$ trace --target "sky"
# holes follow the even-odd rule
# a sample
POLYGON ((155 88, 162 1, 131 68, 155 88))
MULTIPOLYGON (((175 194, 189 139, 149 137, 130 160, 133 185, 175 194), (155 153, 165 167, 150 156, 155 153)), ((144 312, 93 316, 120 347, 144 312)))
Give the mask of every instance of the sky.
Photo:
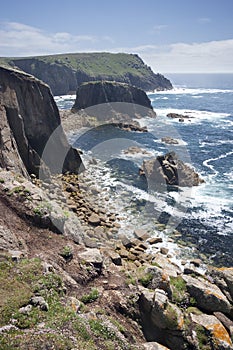
POLYGON ((107 0, 62 0, 13 0, 9 1, 2 1, 0 13, 0 57, 13 57, 78 52, 93 52, 102 51, 136 53, 156 72, 163 73, 224 73, 233 72, 233 0, 107 0))

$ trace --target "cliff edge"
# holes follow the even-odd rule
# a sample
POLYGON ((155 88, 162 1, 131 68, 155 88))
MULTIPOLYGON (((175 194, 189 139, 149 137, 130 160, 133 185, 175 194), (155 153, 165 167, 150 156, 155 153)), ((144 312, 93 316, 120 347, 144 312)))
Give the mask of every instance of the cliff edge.
POLYGON ((140 88, 146 91, 159 90, 167 90, 172 89, 172 83, 161 74, 155 74, 149 66, 145 65, 141 58, 135 54, 116 53, 116 54, 103 52, 101 53, 82 53, 66 54, 43 56, 19 58, 4 58, 3 60, 11 66, 15 66, 26 72, 35 76, 49 85, 54 95, 61 95, 76 91, 83 82, 103 80, 116 81, 130 84, 140 88))
POLYGON ((5 169, 17 171, 25 175, 34 173, 38 176, 41 169, 47 173, 49 168, 51 173, 71 171, 77 173, 82 163, 78 152, 70 147, 61 126, 59 112, 50 90, 48 86, 40 81, 29 75, 23 73, 16 70, 0 67, 0 166, 5 169), (49 149, 45 158, 45 164, 41 163, 41 158, 46 145, 48 145, 49 140, 49 149), (58 169, 61 162, 59 158, 61 155, 65 158, 60 169, 58 169))

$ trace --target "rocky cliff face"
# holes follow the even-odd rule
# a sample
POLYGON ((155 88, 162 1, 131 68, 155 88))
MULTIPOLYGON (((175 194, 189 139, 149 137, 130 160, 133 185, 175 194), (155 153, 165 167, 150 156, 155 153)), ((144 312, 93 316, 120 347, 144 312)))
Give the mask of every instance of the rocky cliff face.
POLYGON ((46 172, 49 168, 51 172, 68 171, 78 172, 81 165, 81 160, 77 151, 73 149, 69 146, 60 124, 60 118, 59 113, 48 86, 33 77, 17 71, 0 67, 0 166, 7 169, 14 169, 24 174, 33 173, 38 176, 41 169, 46 172), (42 154, 46 145, 50 145, 45 159, 45 163, 40 168, 42 154), (62 166, 59 157, 63 157, 62 166))
POLYGON ((30 74, 31 74, 47 83, 51 88, 54 95, 61 95, 76 91, 78 87, 84 82, 103 80, 116 81, 130 84, 147 91, 155 90, 164 90, 171 89, 173 84, 161 74, 155 74, 150 67, 146 66, 142 60, 138 55, 118 53, 120 54, 104 53, 81 53, 75 54, 57 55, 37 57, 28 58, 8 59, 8 63, 17 67, 30 74))
POLYGON ((97 120, 105 121, 114 120, 122 120, 126 121, 130 118, 141 117, 147 115, 153 117, 157 116, 153 110, 150 100, 144 91, 128 84, 108 81, 100 81, 98 82, 91 82, 82 84, 77 90, 76 101, 71 111, 75 112, 85 108, 87 114, 97 117, 97 120))

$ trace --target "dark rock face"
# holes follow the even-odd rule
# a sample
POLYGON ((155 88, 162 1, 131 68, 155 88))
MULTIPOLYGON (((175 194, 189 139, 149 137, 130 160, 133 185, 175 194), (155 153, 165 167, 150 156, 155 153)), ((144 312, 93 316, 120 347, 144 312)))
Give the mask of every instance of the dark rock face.
POLYGON ((177 156, 174 152, 170 152, 163 156, 159 156, 154 159, 144 161, 142 166, 141 173, 144 174, 151 185, 156 184, 160 184, 164 183, 167 185, 186 187, 196 186, 203 182, 203 181, 195 171, 190 167, 177 158, 177 156))
POLYGON ((69 146, 64 133, 60 125, 60 119, 59 112, 48 86, 34 78, 30 76, 14 70, 7 69, 0 67, 0 166, 7 169, 13 169, 19 171, 25 175, 26 173, 39 175, 39 171, 43 169, 46 173, 48 169, 52 172, 67 171, 78 172, 81 165, 81 160, 77 151, 73 149, 69 146), (50 148, 45 160, 46 165, 41 162, 41 157, 48 140, 50 148), (62 166, 59 157, 63 157, 62 166), (57 163, 58 159, 60 163, 57 163))
POLYGON ((91 82, 82 84, 77 91, 76 100, 72 110, 74 112, 85 109, 87 113, 94 116, 99 120, 105 121, 114 120, 119 120, 129 121, 129 118, 141 117, 147 115, 154 118, 156 114, 153 110, 150 100, 144 91, 133 86, 123 83, 104 81, 100 81, 98 82, 91 82))
POLYGON ((138 55, 128 54, 94 53, 87 53, 83 54, 55 55, 40 57, 9 59, 10 64, 14 65, 26 72, 35 76, 49 85, 54 95, 61 95, 76 91, 79 86, 85 82, 103 80, 116 81, 133 85, 146 91, 159 90, 167 90, 172 89, 172 85, 170 81, 161 74, 155 74, 150 67, 146 66, 142 60, 138 55))

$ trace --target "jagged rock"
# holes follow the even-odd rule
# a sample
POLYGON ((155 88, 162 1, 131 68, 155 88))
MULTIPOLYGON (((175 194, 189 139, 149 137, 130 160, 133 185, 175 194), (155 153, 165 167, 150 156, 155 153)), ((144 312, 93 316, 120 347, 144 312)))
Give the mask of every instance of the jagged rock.
POLYGON ((163 156, 159 156, 154 159, 144 161, 142 166, 142 170, 151 188, 158 186, 162 184, 179 186, 184 187, 182 186, 189 187, 196 186, 203 182, 203 181, 199 176, 192 168, 181 161, 174 152, 170 152, 163 156))
POLYGON ((26 72, 35 76, 50 85, 54 95, 61 95, 68 94, 73 91, 76 91, 78 86, 84 82, 95 80, 103 80, 103 79, 128 83, 143 89, 147 91, 172 89, 172 83, 162 75, 153 73, 150 67, 146 66, 142 60, 138 55, 134 54, 117 53, 117 54, 103 52, 101 53, 79 53, 60 55, 51 55, 47 57, 8 58, 7 61, 22 69, 26 72), (98 66, 98 70, 92 67, 98 66), (116 72, 121 71, 121 74, 116 72))
POLYGON ((171 296, 170 279, 168 273, 166 272, 166 268, 164 271, 163 269, 156 266, 148 266, 145 270, 145 274, 149 274, 153 277, 152 278, 148 286, 148 288, 153 289, 158 289, 163 290, 168 294, 166 295, 171 296))
POLYGON ((202 314, 200 315, 191 314, 191 320, 198 325, 200 325, 210 332, 212 340, 213 348, 213 350, 220 350, 218 349, 228 350, 232 349, 233 344, 228 333, 222 324, 215 316, 211 315, 202 314))
POLYGON ((38 175, 41 171, 41 175, 48 176, 48 168, 51 173, 59 173, 69 171, 77 173, 81 170, 82 164, 81 159, 77 151, 69 146, 62 128, 60 124, 60 116, 55 102, 48 86, 33 77, 18 71, 11 69, 0 67, 0 140, 0 166, 8 170, 14 170, 26 176, 32 173, 38 175), (46 155, 43 156, 43 162, 41 162, 41 158, 46 145, 47 147, 46 155))
POLYGON ((184 275, 183 278, 187 285, 187 289, 190 295, 195 298, 198 307, 202 309, 210 312, 214 312, 219 311, 227 314, 231 311, 231 306, 225 295, 221 291, 217 286, 203 279, 198 278, 194 278, 188 275, 184 275))
POLYGON ((91 116, 96 118, 98 121, 107 122, 123 122, 122 126, 129 121, 129 128, 132 128, 132 118, 144 117, 146 115, 153 117, 157 116, 156 115, 152 107, 151 102, 144 91, 131 85, 121 83, 106 81, 101 81, 97 82, 91 82, 83 84, 77 89, 76 100, 71 110, 74 112, 85 109, 86 113, 91 116))
POLYGON ((179 308, 174 304, 170 303, 165 291, 158 289, 154 290, 156 291, 143 290, 140 297, 140 307, 143 313, 146 314, 148 319, 149 319, 153 326, 161 330, 175 330, 179 331, 182 330, 184 322, 183 315, 179 308))
POLYGON ((230 293, 230 297, 232 302, 233 300, 233 268, 227 268, 223 267, 225 268, 221 268, 217 269, 217 268, 211 270, 211 275, 214 279, 215 282, 223 291, 224 292, 230 293))

